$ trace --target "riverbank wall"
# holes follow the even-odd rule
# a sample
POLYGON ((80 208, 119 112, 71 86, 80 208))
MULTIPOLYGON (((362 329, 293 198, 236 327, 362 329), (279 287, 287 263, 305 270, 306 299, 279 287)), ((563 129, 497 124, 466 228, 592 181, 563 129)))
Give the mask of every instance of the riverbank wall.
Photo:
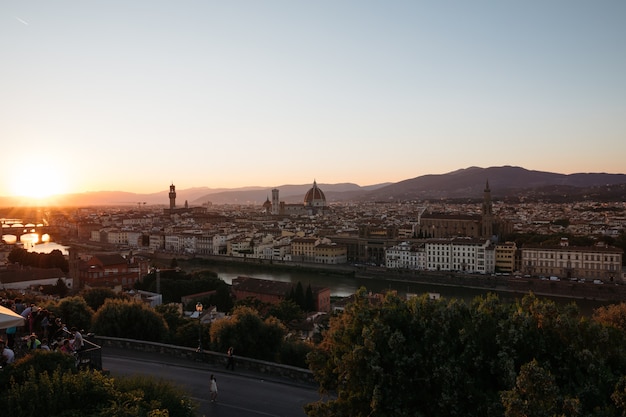
POLYGON ((522 296, 531 292, 539 296, 600 301, 609 303, 626 302, 626 285, 613 283, 597 284, 590 282, 558 281, 544 280, 532 277, 516 278, 512 276, 471 274, 440 271, 395 270, 378 267, 343 265, 332 265, 264 260, 249 258, 222 256, 188 256, 178 257, 162 252, 155 257, 167 266, 175 257, 182 268, 193 270, 210 269, 211 266, 224 265, 234 265, 245 270, 249 269, 251 277, 258 271, 301 272, 311 272, 320 274, 353 277, 366 280, 371 279, 408 283, 468 288, 489 292, 510 294, 522 296))

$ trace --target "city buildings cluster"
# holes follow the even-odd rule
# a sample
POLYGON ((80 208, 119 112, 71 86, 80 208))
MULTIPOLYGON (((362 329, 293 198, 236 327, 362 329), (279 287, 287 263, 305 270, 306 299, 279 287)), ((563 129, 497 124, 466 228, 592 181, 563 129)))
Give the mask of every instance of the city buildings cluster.
MULTIPOLYGON (((177 207, 175 185, 170 185, 169 204, 160 207, 114 208, 95 207, 79 209, 72 215, 51 215, 47 221, 74 239, 121 251, 132 251, 136 254, 166 252, 175 256, 225 256, 263 261, 344 265, 420 271, 449 271, 484 274, 496 273, 619 282, 623 281, 622 250, 599 243, 588 247, 571 246, 566 239, 551 247, 525 245, 521 247, 504 239, 514 233, 554 234, 559 233, 587 236, 616 236, 624 232, 626 203, 578 202, 567 204, 518 203, 514 205, 492 200, 490 186, 486 183, 482 201, 465 203, 417 202, 328 203, 323 191, 314 183, 301 204, 286 204, 279 199, 279 191, 274 188, 264 205, 235 205, 190 207, 186 201, 183 207, 177 207)), ((135 266, 126 272, 130 279, 144 272, 146 266, 135 266)), ((101 259, 90 266, 93 280, 97 270, 106 268, 101 259)))

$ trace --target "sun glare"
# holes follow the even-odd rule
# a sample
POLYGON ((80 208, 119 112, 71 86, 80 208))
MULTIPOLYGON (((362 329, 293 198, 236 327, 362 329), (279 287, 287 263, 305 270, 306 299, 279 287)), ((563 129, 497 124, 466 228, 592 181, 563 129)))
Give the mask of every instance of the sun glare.
POLYGON ((60 172, 46 167, 43 165, 35 165, 35 169, 31 164, 15 171, 12 181, 12 192, 14 196, 18 196, 37 199, 44 199, 54 195, 66 192, 66 184, 60 172))

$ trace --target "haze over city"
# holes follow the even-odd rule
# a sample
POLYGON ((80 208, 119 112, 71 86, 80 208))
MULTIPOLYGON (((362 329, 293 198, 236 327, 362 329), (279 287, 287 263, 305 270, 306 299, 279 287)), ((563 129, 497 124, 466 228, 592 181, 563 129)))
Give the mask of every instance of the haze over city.
POLYGON ((214 1, 167 2, 159 1, 111 2, 37 1, 10 1, 0 5, 0 137, 3 148, 0 196, 44 197, 53 194, 108 190, 157 193, 174 181, 179 189, 195 187, 227 188, 292 184, 353 182, 362 185, 399 181, 427 174, 439 174, 471 166, 516 165, 529 169, 562 173, 591 172, 624 173, 626 138, 626 3, 622 1, 431 2, 411 1, 364 2, 214 1))

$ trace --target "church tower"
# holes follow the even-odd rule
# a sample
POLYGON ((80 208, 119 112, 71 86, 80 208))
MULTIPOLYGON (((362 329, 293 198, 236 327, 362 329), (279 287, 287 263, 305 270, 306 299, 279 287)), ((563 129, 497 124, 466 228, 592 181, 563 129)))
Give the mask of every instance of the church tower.
POLYGON ((490 239, 493 235, 493 209, 491 197, 491 193, 488 180, 487 179, 486 184, 484 191, 484 198, 482 206, 482 232, 481 234, 483 238, 490 239))
POLYGON ((169 192, 170 210, 173 210, 175 207, 176 193, 174 184, 173 183, 170 185, 169 192))
POLYGON ((276 189, 272 189, 271 215, 278 215, 280 211, 279 192, 279 190, 275 188, 276 189))

